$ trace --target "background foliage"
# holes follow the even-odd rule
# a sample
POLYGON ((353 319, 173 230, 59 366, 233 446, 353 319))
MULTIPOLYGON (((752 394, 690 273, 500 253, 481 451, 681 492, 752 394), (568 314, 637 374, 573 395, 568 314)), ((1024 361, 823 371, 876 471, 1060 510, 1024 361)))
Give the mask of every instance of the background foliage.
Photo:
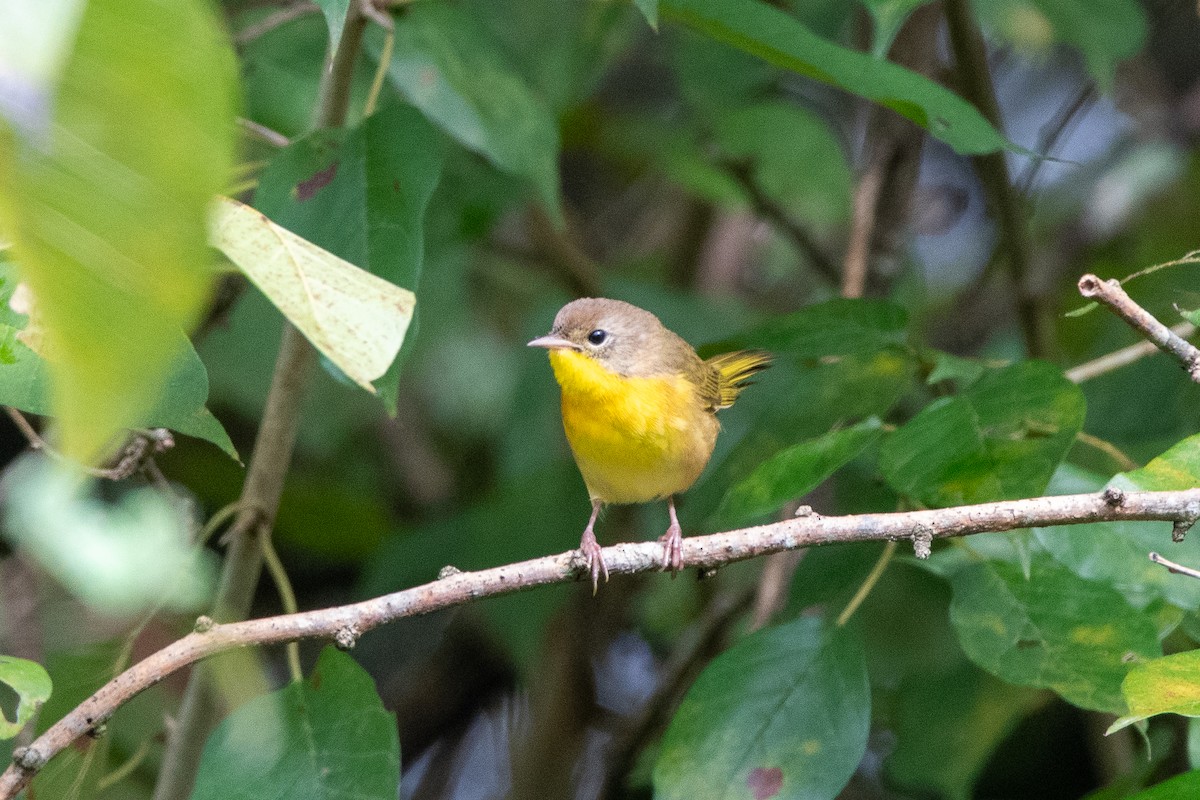
MULTIPOLYGON (((468 570, 564 551, 577 542, 589 505, 560 429, 556 388, 543 354, 524 347, 571 297, 602 294, 645 306, 706 354, 744 345, 770 349, 778 360, 729 412, 710 467, 679 508, 688 535, 770 521, 806 503, 823 515, 882 511, 1121 488, 1168 489, 1200 486, 1200 388, 1162 354, 1078 382, 1063 370, 1136 341, 1128 328, 1102 310, 1079 314, 1078 275, 1120 278, 1195 250, 1200 199, 1200 22, 1193 4, 1126 0, 763 2, 756 0, 420 0, 386 9, 395 33, 372 21, 352 65, 346 126, 314 127, 328 60, 343 39, 348 0, 283 5, 246 0, 63 0, 33 8, 0 4, 0 404, 34 415, 55 450, 81 460, 111 459, 130 429, 165 427, 179 434, 132 475, 85 484, 31 455, 17 426, 1 427, 0 755, 44 729, 121 668, 184 633, 210 600, 220 545, 193 546, 205 523, 238 498, 272 375, 285 312, 323 347, 272 536, 302 608, 320 608, 431 581, 445 564, 468 570), (205 246, 210 200, 223 192, 253 206, 238 231, 205 246), (867 249, 866 298, 843 282, 855 241, 867 249), (316 246, 280 262, 276 224, 316 246)), ((221 724, 201 742, 195 798, 396 797, 415 798, 793 798, 1194 797, 1200 784, 1199 582, 1149 563, 1150 549, 1195 565, 1194 539, 1173 547, 1165 523, 1126 523, 1031 530, 941 542, 926 562, 890 545, 855 544, 733 566, 707 577, 614 579, 594 599, 581 583, 495 599, 393 625, 364 638, 352 655, 303 646, 303 681, 290 683, 282 649, 215 658, 221 724), (782 601, 769 616, 755 598, 782 574, 782 601)), ((99 740, 63 753, 37 779, 29 798, 151 798, 183 683, 174 677, 122 707, 99 740)), ((1199 316, 1195 261, 1186 258, 1128 283, 1132 296, 1170 325, 1199 316)), ((608 511, 601 541, 652 539, 667 524, 662 504, 608 511)), ((280 612, 279 592, 264 580, 253 615, 280 612)))

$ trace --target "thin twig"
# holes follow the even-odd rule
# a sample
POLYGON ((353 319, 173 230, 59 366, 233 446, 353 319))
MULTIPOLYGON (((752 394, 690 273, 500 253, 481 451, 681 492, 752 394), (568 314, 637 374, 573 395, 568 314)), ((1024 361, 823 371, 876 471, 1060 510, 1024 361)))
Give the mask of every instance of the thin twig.
MULTIPOLYGON (((1144 340, 1071 368, 1064 373, 1066 378, 1075 383, 1082 383, 1135 362, 1151 354, 1159 352, 1159 348, 1152 342, 1144 340)), ((1189 322, 1183 322, 1171 327, 1171 331, 1182 339, 1189 339, 1197 333, 1197 327, 1189 322)))
POLYGON ((290 140, 285 135, 255 121, 242 117, 237 117, 237 124, 249 134, 277 148, 284 148, 290 145, 290 140))
POLYGON ((35 450, 39 450, 50 451, 46 442, 38 433, 24 415, 18 410, 9 406, 3 406, 5 412, 28 442, 31 448, 35 450))
POLYGON ((1028 198, 1038 174, 1061 138, 1077 115, 1089 107, 1094 99, 1096 92, 1094 84, 1087 82, 1080 89, 1045 125, 1040 132, 1037 147, 1038 158, 1033 159, 1019 181, 1021 194, 1028 198))
POLYGON ((724 166, 727 173, 737 181, 751 202, 755 212, 781 231, 808 260, 811 267, 834 286, 839 285, 841 277, 837 266, 806 230, 790 217, 787 211, 766 194, 752 177, 746 165, 727 162, 724 166))
MULTIPOLYGON (((332 639, 343 648, 352 647, 360 635, 386 623, 492 597, 588 578, 588 567, 578 550, 474 572, 450 572, 437 581, 354 604, 250 621, 218 624, 204 617, 194 632, 171 644, 116 677, 47 730, 28 747, 14 752, 14 762, 0 777, 0 800, 12 800, 45 763, 112 715, 125 702, 183 667, 227 650, 253 645, 278 644, 303 639, 332 639)), ((1176 491, 1080 494, 1007 501, 933 510, 842 516, 807 516, 756 527, 683 539, 682 560, 685 568, 711 569, 780 551, 837 543, 921 538, 928 540, 1023 528, 1117 521, 1165 521, 1177 526, 1200 518, 1199 488, 1176 491)), ((603 555, 611 576, 659 572, 662 549, 658 542, 637 542, 604 548, 603 555)))
POLYGON ((853 199, 853 215, 842 275, 841 296, 845 298, 861 298, 864 294, 868 275, 872 241, 875 234, 875 224, 877 207, 885 180, 889 159, 889 153, 881 151, 872 158, 854 190, 853 199))
POLYGON ((836 622, 839 627, 845 625, 861 605, 882 576, 893 557, 896 549, 896 541, 887 542, 871 571, 864 580, 854 595, 839 615, 836 622))
MULTIPOLYGON (((279 596, 281 608, 285 614, 296 614, 299 609, 294 590, 282 562, 269 537, 259 537, 264 563, 279 596)), ((290 678, 293 683, 303 682, 303 673, 300 661, 299 647, 297 642, 289 642, 286 646, 286 657, 290 678)))
POLYGON ((321 10, 315 3, 307 2, 302 2, 286 7, 239 31, 233 38, 234 44, 239 47, 243 46, 273 30, 291 21, 312 14, 317 13, 321 10))
POLYGON ((372 22, 384 29, 386 34, 384 43, 376 70, 364 107, 363 116, 368 117, 374 113, 391 60, 395 37, 394 22, 391 16, 379 10, 371 0, 361 0, 363 15, 372 22))
POLYGON ((1117 280, 1104 281, 1090 273, 1080 278, 1078 285, 1081 296, 1093 299, 1106 306, 1157 347, 1180 362, 1193 381, 1200 383, 1200 350, 1185 340, 1139 305, 1128 295, 1117 280))
POLYGON ((1153 562, 1161 565, 1167 568, 1169 572, 1185 575, 1194 578, 1200 579, 1200 570, 1184 566, 1165 558, 1156 552, 1150 552, 1148 557, 1153 562))
POLYGON ((1076 434, 1076 439, 1081 443, 1107 455, 1122 471, 1131 471, 1137 469, 1140 465, 1112 443, 1090 434, 1081 431, 1076 434))

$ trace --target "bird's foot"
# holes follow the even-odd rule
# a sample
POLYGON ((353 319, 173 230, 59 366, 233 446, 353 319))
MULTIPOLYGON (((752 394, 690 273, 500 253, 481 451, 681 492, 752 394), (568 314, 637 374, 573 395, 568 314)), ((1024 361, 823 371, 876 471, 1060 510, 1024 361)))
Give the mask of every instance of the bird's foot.
POLYGON ((605 583, 609 581, 609 572, 602 554, 602 548, 598 543, 590 523, 583 533, 580 545, 580 550, 591 576, 593 587, 593 596, 597 593, 600 573, 603 572, 605 583))
POLYGON ((677 521, 673 520, 666 532, 657 540, 663 544, 663 556, 660 571, 670 570, 673 576, 683 568, 682 555, 682 530, 677 521))

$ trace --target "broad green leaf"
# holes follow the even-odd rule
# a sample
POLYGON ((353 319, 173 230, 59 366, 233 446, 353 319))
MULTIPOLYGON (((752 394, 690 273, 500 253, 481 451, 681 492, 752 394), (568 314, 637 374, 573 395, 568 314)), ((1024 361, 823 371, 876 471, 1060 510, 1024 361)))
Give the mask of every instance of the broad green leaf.
POLYGON ((658 0, 633 0, 635 6, 644 17, 651 28, 656 31, 658 30, 658 0))
POLYGON ((8 686, 17 696, 17 702, 14 720, 7 719, 0 711, 0 739, 10 739, 16 736, 51 695, 52 683, 49 675, 43 667, 35 662, 10 656, 0 655, 0 682, 8 686))
POLYGON ((1192 800, 1200 795, 1200 770, 1194 770, 1170 778, 1142 791, 1128 797, 1127 800, 1192 800))
POLYGON ((186 611, 206 604, 215 580, 214 554, 189 544, 192 526, 178 500, 148 486, 130 491, 111 504, 89 494, 93 486, 68 465, 34 453, 13 462, 0 482, 5 498, 3 533, 84 602, 104 614, 125 615, 160 606, 186 611))
POLYGON ((743 347, 757 347, 802 359, 821 359, 828 363, 833 357, 872 354, 890 345, 903 344, 906 340, 907 315, 903 308, 887 301, 836 299, 808 307, 793 313, 776 317, 763 325, 701 349, 705 355, 743 347))
POLYGON ((1104 90, 1111 88, 1117 63, 1136 54, 1141 47, 1147 31, 1146 13, 1135 0, 1002 0, 974 0, 973 6, 981 21, 1021 50, 1041 55, 1058 42, 1065 42, 1079 49, 1087 62, 1089 71, 1104 90))
POLYGON ((0 120, 6 120, 17 130, 32 135, 44 132, 50 120, 55 90, 86 3, 82 0, 44 0, 36 3, 0 3, 0 30, 5 32, 0 51, 0 120))
POLYGON ((874 56, 881 59, 886 57, 897 34, 910 15, 921 6, 927 4, 931 0, 861 0, 874 21, 871 50, 874 56))
POLYGON ((1051 689, 1078 707, 1112 713, 1123 713, 1125 705, 1120 688, 1131 658, 1154 658, 1162 654, 1155 626, 1147 616, 1133 609, 1118 592, 1104 585, 1083 580, 1044 556, 1034 558, 1028 579, 1017 565, 999 562, 978 563, 956 572, 950 578, 954 593, 950 616, 965 652, 975 663, 1004 680, 1020 685, 1051 689))
POLYGON ((775 65, 840 88, 891 109, 919 125, 963 155, 993 152, 1010 146, 1007 140, 968 102, 933 81, 897 65, 839 45, 817 36, 794 17, 759 0, 673 0, 660 3, 661 17, 679 21, 718 40, 736 46, 775 65))
POLYGON ((351 800, 396 800, 400 774, 399 739, 394 715, 384 709, 372 679, 350 656, 331 647, 324 648, 309 679, 245 703, 219 725, 206 742, 191 800, 351 800))
POLYGON ((329 51, 330 59, 334 55, 340 42, 347 14, 352 0, 317 0, 317 4, 325 17, 329 33, 329 51))
POLYGON ((958 384, 960 389, 968 387, 986 373, 988 367, 982 362, 975 359, 965 358, 939 351, 932 351, 933 367, 926 379, 926 384, 933 385, 943 381, 953 381, 958 384))
POLYGON ((865 751, 870 724, 870 696, 862 648, 854 632, 817 618, 804 618, 753 634, 713 660, 691 687, 664 736, 654 772, 655 797, 661 800, 732 800, 736 798, 835 798, 855 771, 865 751))
POLYGON ((715 139, 725 157, 748 162, 756 183, 765 192, 802 219, 826 226, 843 223, 849 218, 851 176, 845 153, 826 122, 815 114, 796 105, 777 101, 761 103, 725 111, 716 118, 715 139), (796 180, 798 175, 804 175, 804 180, 796 180))
POLYGON ((465 147, 485 157, 500 170, 524 179, 534 188, 540 201, 555 219, 561 218, 559 191, 558 155, 559 143, 556 121, 544 105, 509 67, 498 50, 470 15, 456 5, 441 3, 417 3, 396 22, 394 52, 386 74, 396 89, 431 121, 465 147))
POLYGON ((153 405, 178 355, 179 330, 189 328, 205 304, 212 279, 205 239, 205 219, 210 201, 229 177, 235 133, 236 70, 229 45, 209 3, 202 1, 112 0, 87 3, 70 53, 64 65, 50 123, 42 135, 19 135, 0 127, 0 228, 13 240, 13 256, 36 297, 53 353, 54 407, 61 426, 63 450, 71 457, 89 462, 113 445, 115 432, 133 423, 153 405), (154 31, 154 35, 132 36, 130 30, 154 31))
POLYGON ((228 198, 219 198, 213 216, 212 243, 234 262, 308 339, 347 376, 369 392, 376 392, 371 382, 383 375, 398 353, 412 317, 415 300, 413 293, 360 269, 283 228, 258 211, 228 198))
MULTIPOLYGON (((212 442, 232 458, 238 460, 238 454, 222 425, 205 407, 208 394, 208 378, 206 369, 188 340, 177 333, 179 356, 154 407, 135 419, 132 427, 149 428, 163 427, 212 442)), ((28 413, 44 416, 52 414, 51 381, 51 366, 16 337, 26 324, 24 317, 12 312, 9 303, 16 275, 10 265, 0 262, 0 403, 28 413)))
POLYGON ((1149 491, 1189 489, 1200 486, 1200 433, 1179 442, 1141 468, 1121 475, 1117 482, 1125 487, 1149 491))
POLYGON ((838 469, 860 453, 882 433, 882 422, 873 417, 863 422, 792 446, 780 451, 763 463, 744 479, 730 488, 723 498, 718 514, 725 525, 736 526, 778 510, 786 502, 800 498, 815 488, 838 469))
MULTIPOLYGON (((411 292, 417 292, 423 266, 425 209, 441 174, 442 148, 437 132, 413 108, 389 103, 355 129, 319 131, 297 141, 276 155, 264 172, 254 198, 254 206, 280 226, 340 258, 411 292)), ((389 411, 395 413, 401 358, 393 359, 387 373, 373 382, 389 411)))
POLYGON ((903 787, 935 791, 948 800, 969 800, 975 781, 1000 743, 1009 736, 1023 718, 1050 697, 1047 693, 1005 683, 965 663, 959 668, 942 675, 918 674, 906 683, 900 693, 895 724, 896 746, 885 763, 888 776, 903 787), (930 731, 937 731, 941 734, 931 738, 930 731))
MULTIPOLYGON (((1034 535, 1039 544, 1057 560, 1081 578, 1106 584, 1121 592, 1132 606, 1143 609, 1156 599, 1162 599, 1182 609, 1200 608, 1200 580, 1172 573, 1147 559, 1148 552, 1164 549, 1170 541, 1171 524, 1166 522, 1141 522, 1119 521, 1115 522, 1060 526, 1034 529, 1034 535)), ((1099 491, 1105 483, 1101 477, 1064 463, 1049 485, 1048 494, 1069 494, 1099 491)))
POLYGON ((1082 427, 1086 407, 1080 388, 1065 379, 1059 369, 1045 362, 1028 361, 990 372, 958 396, 936 400, 888 438, 881 449, 880 467, 894 490, 930 507, 955 505, 1035 496, 1041 493, 1082 427))
POLYGON ((1129 671, 1122 684, 1122 691, 1128 706, 1128 714, 1123 716, 1112 725, 1110 732, 1158 714, 1173 713, 1191 717, 1200 717, 1200 650, 1191 650, 1170 655, 1137 664, 1129 671))

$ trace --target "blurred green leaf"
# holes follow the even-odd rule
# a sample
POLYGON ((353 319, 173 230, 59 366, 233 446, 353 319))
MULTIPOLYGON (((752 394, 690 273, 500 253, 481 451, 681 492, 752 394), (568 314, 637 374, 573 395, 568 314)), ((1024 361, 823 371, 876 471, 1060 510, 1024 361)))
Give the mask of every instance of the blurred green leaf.
POLYGON ((1117 63, 1137 53, 1147 33, 1146 14, 1136 0, 983 0, 973 0, 972 4, 981 21, 1019 49, 1042 55, 1058 42, 1065 42, 1077 48, 1084 55, 1089 71, 1104 91, 1111 89, 1117 63))
POLYGON ((179 331, 192 325, 207 299, 211 278, 204 238, 208 204, 227 179, 233 156, 236 70, 229 45, 208 3, 198 0, 164 3, 147 0, 87 2, 54 104, 52 122, 43 133, 0 131, 0 226, 14 242, 13 254, 45 321, 54 374, 54 407, 61 424, 64 453, 80 460, 96 460, 120 428, 130 426, 152 405, 178 356, 179 331), (154 31, 154 36, 130 36, 130 30, 154 31))
POLYGON ((396 22, 394 53, 386 74, 397 90, 429 119, 465 147, 484 156, 499 169, 529 181, 552 218, 561 219, 558 164, 558 129, 553 116, 507 64, 474 18, 457 6, 441 3, 417 3, 396 22))
POLYGON ((634 5, 639 11, 653 30, 658 31, 658 0, 634 0, 634 5))
POLYGON ((801 218, 825 226, 840 224, 849 219, 851 177, 850 168, 841 145, 833 135, 827 122, 804 108, 784 102, 762 102, 751 105, 727 110, 716 119, 715 139, 726 158, 748 162, 754 180, 763 191, 801 218))
POLYGON ((935 401, 888 438, 882 447, 880 465, 891 486, 899 493, 930 507, 947 506, 1036 496, 1044 490, 1053 472, 1070 448, 1084 421, 1085 405, 1080 388, 1065 379, 1059 369, 1045 362, 1028 361, 990 372, 958 396, 935 401))
POLYGON ((329 57, 332 58, 335 53, 340 42, 347 14, 352 0, 315 0, 325 18, 329 34, 329 57))
POLYGON ((874 24, 871 51, 876 58, 885 59, 897 34, 910 15, 921 6, 927 4, 931 0, 861 0, 872 17, 874 24))
POLYGON ((1023 718, 1046 700, 1046 693, 1005 683, 972 666, 964 666, 940 676, 916 675, 900 691, 895 730, 897 744, 885 763, 889 777, 905 788, 932 790, 948 800, 969 800, 977 778, 1001 742, 1009 736, 1023 718), (938 731, 940 735, 930 736, 930 731, 938 731))
POLYGON ((1116 483, 1124 487, 1149 491, 1178 490, 1200 487, 1200 433, 1179 442, 1141 468, 1118 476, 1116 483))
POLYGON ((908 118, 948 144, 961 155, 993 152, 1012 145, 968 102, 933 81, 897 65, 839 45, 819 37, 790 15, 758 0, 675 0, 659 4, 663 17, 679 21, 716 39, 736 46, 771 63, 871 100, 908 118))
MULTIPOLYGON (((436 131, 411 107, 388 103, 354 130, 317 131, 285 148, 268 164, 255 195, 254 206, 283 227, 352 264, 411 292, 418 291, 425 255, 424 229, 426 208, 442 171, 442 148, 436 131)), ((402 356, 392 361, 385 375, 373 382, 390 413, 395 413, 402 356)))
POLYGON ((836 299, 810 306, 790 314, 777 316, 762 325, 701 349, 701 354, 706 355, 746 347, 756 347, 802 359, 821 359, 828 363, 835 357, 875 353, 890 345, 903 345, 907 338, 907 315, 903 308, 887 301, 836 299))
POLYGON ((1170 778, 1142 791, 1128 797, 1127 800, 1191 800, 1200 795, 1200 770, 1194 770, 1170 778))
POLYGON ((237 265, 322 354, 355 383, 374 394, 372 382, 383 375, 397 356, 414 313, 415 299, 413 293, 367 272, 281 227, 257 210, 228 198, 220 198, 213 219, 212 244, 237 265))
POLYGON ((776 511, 785 503, 803 496, 815 488, 839 468, 855 457, 882 433, 882 422, 873 417, 851 427, 831 432, 817 438, 805 441, 782 450, 757 467, 753 472, 726 492, 717 514, 724 524, 734 527, 776 511))
POLYGON ((998 562, 978 563, 958 571, 950 578, 954 591, 950 615, 964 649, 973 662, 1004 680, 1020 685, 1051 689, 1080 708, 1119 714, 1126 709, 1120 688, 1127 671, 1129 658, 1156 658, 1162 653, 1153 621, 1133 609, 1117 591, 1101 584, 1083 580, 1044 556, 1034 558, 1028 579, 1016 565, 998 562))
POLYGON ((716 658, 696 680, 665 732, 654 773, 655 797, 663 800, 734 796, 742 797, 835 798, 858 766, 866 748, 870 722, 870 695, 861 645, 854 632, 817 618, 804 618, 753 634, 716 658))
POLYGON ((224 720, 210 736, 204 748, 192 800, 291 800, 300 796, 314 800, 396 800, 400 774, 399 739, 394 715, 383 708, 372 679, 349 655, 326 646, 308 679, 248 702, 224 720))
POLYGON ((1122 692, 1128 705, 1128 713, 1116 721, 1109 729, 1109 733, 1161 713, 1173 713, 1191 717, 1200 717, 1200 650, 1191 650, 1170 655, 1137 664, 1129 672, 1122 684, 1122 692))
POLYGON ((3 532, 81 600, 104 614, 125 615, 160 606, 178 610, 192 610, 207 602, 215 577, 215 555, 209 551, 193 547, 189 542, 191 527, 176 498, 167 499, 158 489, 142 488, 128 492, 116 503, 106 503, 87 494, 93 485, 68 465, 40 455, 28 455, 11 464, 0 483, 6 500, 3 532))
MULTIPOLYGON (((1171 523, 1119 521, 1033 529, 1037 542, 1057 560, 1081 578, 1106 584, 1121 592, 1134 608, 1145 608, 1156 599, 1162 599, 1182 609, 1194 609, 1200 606, 1200 581, 1181 575, 1173 574, 1147 559, 1147 553, 1161 548, 1170 541, 1171 523)), ((1067 494, 1100 491, 1105 483, 1101 477, 1064 463, 1049 485, 1048 494, 1067 494)))
POLYGON ((971 385, 986 373, 987 367, 984 363, 976 359, 965 358, 935 350, 932 354, 933 360, 933 368, 926 379, 926 384, 933 385, 943 381, 953 381, 958 384, 960 390, 971 385))
POLYGON ((16 736, 34 715, 51 694, 53 686, 50 676, 42 666, 36 662, 11 656, 0 655, 0 682, 8 686, 18 696, 14 719, 10 721, 0 711, 0 739, 10 739, 16 736))

